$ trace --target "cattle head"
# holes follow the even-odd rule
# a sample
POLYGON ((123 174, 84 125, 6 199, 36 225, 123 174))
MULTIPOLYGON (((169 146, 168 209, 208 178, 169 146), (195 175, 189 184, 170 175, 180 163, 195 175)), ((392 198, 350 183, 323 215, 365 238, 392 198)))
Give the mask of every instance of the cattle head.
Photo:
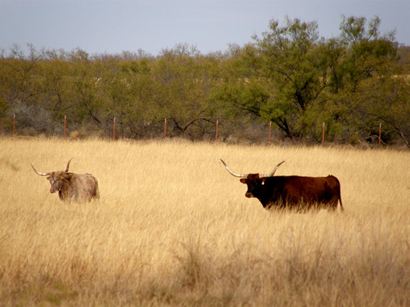
POLYGON ((54 193, 58 191, 61 191, 63 187, 70 183, 73 174, 68 172, 71 159, 70 159, 67 164, 65 171, 58 171, 48 172, 46 173, 37 171, 33 165, 31 165, 35 173, 40 176, 47 176, 47 179, 50 183, 50 193, 54 193))
POLYGON ((268 174, 261 174, 257 173, 251 174, 240 174, 233 171, 229 168, 225 162, 221 158, 221 161, 226 169, 232 176, 240 178, 240 182, 247 185, 247 191, 244 195, 249 198, 254 197, 259 197, 262 190, 264 190, 264 186, 267 178, 269 177, 273 177, 275 173, 279 166, 285 162, 285 160, 277 164, 273 170, 273 171, 268 174))
POLYGON ((248 174, 245 178, 241 178, 240 181, 242 183, 247 184, 247 191, 244 195, 249 198, 254 197, 256 197, 263 188, 263 187, 265 183, 266 177, 259 177, 259 174, 248 174))

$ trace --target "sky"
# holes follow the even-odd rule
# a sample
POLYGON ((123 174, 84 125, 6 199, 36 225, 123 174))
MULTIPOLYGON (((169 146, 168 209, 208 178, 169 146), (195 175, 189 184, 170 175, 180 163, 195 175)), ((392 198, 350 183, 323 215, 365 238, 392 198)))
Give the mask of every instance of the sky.
POLYGON ((362 16, 370 19, 376 16, 380 16, 382 34, 395 30, 397 42, 410 46, 410 0, 231 0, 65 0, 0 0, 0 49, 7 50, 16 45, 23 47, 30 43, 37 49, 61 49, 69 51, 79 48, 91 54, 116 54, 124 51, 135 52, 142 50, 152 55, 159 55, 162 50, 173 48, 178 44, 186 44, 194 47, 204 54, 212 52, 226 51, 231 44, 242 45, 253 41, 252 36, 261 34, 268 30, 269 20, 276 20, 283 24, 286 17, 291 19, 298 18, 304 21, 317 21, 319 28, 319 34, 326 38, 338 36, 342 16, 362 16))

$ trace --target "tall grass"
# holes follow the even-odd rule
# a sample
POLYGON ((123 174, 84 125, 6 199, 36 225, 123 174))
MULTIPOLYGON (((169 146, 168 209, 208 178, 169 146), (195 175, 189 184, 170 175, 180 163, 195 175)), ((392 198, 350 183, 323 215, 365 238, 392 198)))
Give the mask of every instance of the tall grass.
POLYGON ((344 148, 256 146, 235 146, 177 141, 157 142, 115 142, 92 140, 71 142, 55 139, 0 139, 0 306, 61 304, 67 306, 90 305, 227 305, 364 306, 410 306, 410 153, 406 151, 380 150, 359 150, 344 148), (280 160, 287 160, 277 171, 277 175, 295 174, 317 176, 332 174, 338 177, 341 183, 345 213, 321 211, 302 214, 291 212, 280 213, 265 211, 257 200, 243 197, 247 187, 228 174, 219 162, 222 157, 238 172, 269 172, 280 160), (91 172, 99 181, 101 200, 85 204, 64 204, 53 194, 49 194, 49 182, 32 171, 30 162, 42 171, 63 170, 69 158, 73 158, 70 169, 76 173, 91 172))

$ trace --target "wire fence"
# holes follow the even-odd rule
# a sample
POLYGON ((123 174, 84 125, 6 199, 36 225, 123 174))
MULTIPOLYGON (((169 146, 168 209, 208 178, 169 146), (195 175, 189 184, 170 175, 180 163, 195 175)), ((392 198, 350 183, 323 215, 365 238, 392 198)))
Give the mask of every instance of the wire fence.
MULTIPOLYGON (((14 137, 21 135, 26 135, 23 133, 19 133, 17 117, 14 113, 10 119, 8 127, 6 129, 0 120, 0 134, 5 135, 10 135, 14 137)), ((68 116, 64 114, 62 126, 62 133, 58 134, 53 134, 53 136, 59 136, 68 139, 73 139, 78 138, 78 130, 74 129, 70 131, 68 116)), ((119 130, 117 117, 113 116, 109 134, 105 133, 105 138, 116 140, 123 138, 119 130)), ((214 122, 214 131, 213 138, 208 139, 215 142, 223 141, 222 134, 221 121, 217 118, 214 122)), ((170 138, 174 136, 171 133, 170 126, 168 118, 163 118, 163 129, 162 134, 157 134, 155 138, 170 138)), ((262 133, 266 136, 262 142, 268 144, 272 144, 274 141, 273 129, 272 122, 268 122, 266 126, 266 133, 262 133)), ((382 138, 382 123, 379 123, 377 135, 372 135, 371 143, 380 145, 384 145, 382 138)), ((323 145, 330 142, 326 138, 326 124, 324 121, 321 126, 321 135, 320 144, 323 145)))

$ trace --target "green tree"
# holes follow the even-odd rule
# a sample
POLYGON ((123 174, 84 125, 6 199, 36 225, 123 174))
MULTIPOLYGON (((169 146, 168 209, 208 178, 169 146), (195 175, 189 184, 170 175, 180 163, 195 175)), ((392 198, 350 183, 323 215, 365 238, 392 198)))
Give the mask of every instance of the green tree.
POLYGON ((169 119, 172 123, 173 133, 177 135, 185 135, 194 138, 200 135, 207 134, 210 127, 210 108, 208 102, 208 96, 213 83, 215 79, 211 64, 206 57, 201 56, 195 49, 188 48, 184 44, 171 50, 164 50, 160 58, 156 61, 152 71, 152 77, 156 87, 156 91, 154 99, 158 113, 169 119))
POLYGON ((340 41, 345 48, 345 52, 343 60, 340 64, 343 72, 345 81, 344 84, 350 91, 355 92, 361 81, 369 78, 390 75, 393 73, 394 64, 397 60, 397 45, 394 40, 394 33, 389 33, 383 36, 380 35, 380 18, 376 17, 367 22, 366 18, 362 17, 349 17, 344 18, 340 26, 341 32, 340 37, 340 41))
MULTIPOLYGON (((378 106, 389 93, 386 86, 382 86, 382 82, 395 82, 394 75, 398 73, 397 67, 397 45, 394 39, 394 34, 390 33, 383 35, 379 34, 380 20, 377 16, 369 21, 363 17, 344 17, 340 26, 341 32, 338 39, 326 42, 326 53, 328 57, 328 65, 330 73, 328 78, 329 92, 325 98, 331 112, 326 123, 340 127, 337 132, 343 135, 346 141, 358 138, 366 138, 378 124, 374 122, 375 117, 371 115, 372 104, 378 106), (377 93, 380 98, 376 104, 375 99, 370 99, 371 93, 377 93), (369 87, 369 83, 378 86, 375 88, 369 87), (332 57, 337 61, 331 61, 332 57)), ((389 112, 386 108, 384 112, 389 112)))
POLYGON ((273 81, 274 87, 271 91, 272 95, 262 110, 261 114, 264 118, 273 122, 290 138, 297 137, 303 137, 305 128, 302 121, 303 115, 324 89, 326 84, 323 78, 324 62, 320 56, 319 37, 316 22, 303 22, 298 19, 292 20, 287 19, 285 26, 280 26, 277 21, 271 21, 268 32, 263 33, 261 38, 255 37, 257 47, 263 62, 262 76, 273 81))

